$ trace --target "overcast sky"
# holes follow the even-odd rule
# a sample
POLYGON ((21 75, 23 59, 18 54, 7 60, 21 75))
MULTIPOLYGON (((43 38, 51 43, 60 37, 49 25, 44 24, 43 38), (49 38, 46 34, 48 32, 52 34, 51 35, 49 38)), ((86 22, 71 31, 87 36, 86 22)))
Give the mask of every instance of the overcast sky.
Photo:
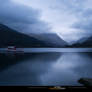
POLYGON ((92 35, 92 0, 0 0, 0 22, 7 25, 12 28, 17 30, 17 31, 29 34, 30 33, 48 33, 52 32, 56 33, 65 40, 69 42, 78 40, 79 39, 83 37, 87 37, 92 35))

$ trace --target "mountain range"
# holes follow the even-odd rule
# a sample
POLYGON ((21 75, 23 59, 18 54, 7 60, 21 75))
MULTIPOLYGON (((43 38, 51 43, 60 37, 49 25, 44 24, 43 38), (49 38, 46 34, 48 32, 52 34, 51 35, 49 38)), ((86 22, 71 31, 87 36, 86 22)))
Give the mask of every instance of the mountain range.
POLYGON ((50 45, 54 47, 64 47, 68 45, 69 44, 65 41, 55 33, 43 33, 41 34, 30 34, 30 36, 35 38, 46 43, 48 45, 50 45))
POLYGON ((70 46, 72 47, 80 47, 84 48, 82 47, 87 48, 92 48, 92 36, 90 37, 86 37, 79 40, 75 43, 70 46))
POLYGON ((79 40, 74 43, 75 44, 70 45, 60 37, 56 34, 54 33, 46 33, 36 34, 32 34, 32 33, 28 35, 21 33, 6 26, 7 25, 0 24, 0 47, 14 46, 23 48, 26 47, 30 47, 28 48, 35 47, 33 48, 38 47, 42 47, 49 48, 47 47, 55 48, 70 47, 74 47, 72 48, 76 47, 80 48, 81 46, 81 48, 88 47, 92 47, 92 36, 90 37, 86 37, 79 40))
POLYGON ((0 24, 0 47, 14 46, 19 47, 56 47, 54 48, 61 47, 66 47, 64 46, 68 44, 56 34, 39 34, 41 35, 35 34, 30 34, 30 36, 16 31, 17 30, 14 30, 6 26, 7 25, 0 24))
POLYGON ((42 47, 47 46, 45 43, 34 38, 29 36, 22 33, 20 33, 4 25, 0 24, 0 47, 12 46, 21 47, 42 47))

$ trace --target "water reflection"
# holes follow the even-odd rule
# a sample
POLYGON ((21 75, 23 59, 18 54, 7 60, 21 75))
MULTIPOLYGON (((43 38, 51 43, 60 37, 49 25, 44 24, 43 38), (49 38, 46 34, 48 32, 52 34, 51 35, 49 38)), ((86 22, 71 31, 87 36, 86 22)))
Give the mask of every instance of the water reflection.
POLYGON ((91 73, 92 67, 92 54, 90 53, 72 53, 68 52, 70 53, 41 53, 35 54, 37 53, 31 54, 9 55, 1 54, 0 57, 0 85, 19 85, 42 86, 50 86, 54 85, 63 86, 82 86, 76 81, 82 77, 88 77, 88 78, 92 77, 92 71, 91 73))

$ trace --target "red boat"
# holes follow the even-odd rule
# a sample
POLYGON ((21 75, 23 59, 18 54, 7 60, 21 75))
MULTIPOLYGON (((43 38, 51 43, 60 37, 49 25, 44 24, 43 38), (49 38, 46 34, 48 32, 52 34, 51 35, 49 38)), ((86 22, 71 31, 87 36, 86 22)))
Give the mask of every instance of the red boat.
POLYGON ((8 51, 16 51, 16 46, 8 46, 8 51))

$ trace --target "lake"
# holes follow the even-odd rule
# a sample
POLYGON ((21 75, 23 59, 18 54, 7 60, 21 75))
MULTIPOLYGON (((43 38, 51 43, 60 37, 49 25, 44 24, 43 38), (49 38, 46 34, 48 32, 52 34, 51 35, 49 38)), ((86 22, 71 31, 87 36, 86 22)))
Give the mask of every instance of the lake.
POLYGON ((79 49, 81 50, 72 48, 70 49, 57 49, 55 48, 46 50, 45 48, 41 49, 41 47, 39 50, 34 48, 35 49, 28 49, 24 48, 25 53, 0 53, 0 86, 14 85, 21 86, 83 86, 77 82, 81 78, 92 78, 92 54, 91 49, 81 49, 81 48, 79 49))

